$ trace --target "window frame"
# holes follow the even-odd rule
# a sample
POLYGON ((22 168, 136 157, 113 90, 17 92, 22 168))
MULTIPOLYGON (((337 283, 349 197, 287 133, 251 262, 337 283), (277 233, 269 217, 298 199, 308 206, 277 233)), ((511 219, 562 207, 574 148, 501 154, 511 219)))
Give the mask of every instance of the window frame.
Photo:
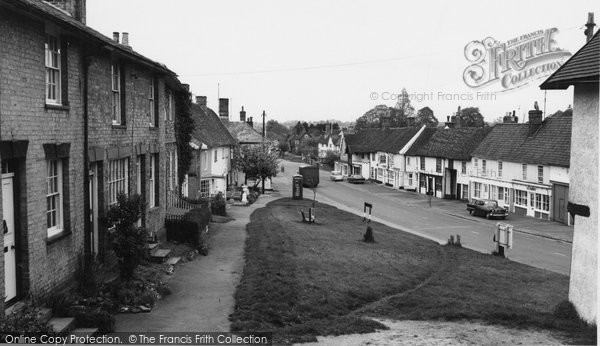
POLYGON ((128 195, 130 194, 129 187, 129 174, 130 166, 129 157, 118 159, 108 161, 108 174, 107 178, 108 196, 107 200, 109 206, 115 205, 117 202, 117 196, 121 193, 128 195))
POLYGON ((502 161, 498 161, 498 178, 502 178, 503 163, 502 161))
POLYGON ((482 163, 481 168, 482 172, 482 176, 486 176, 487 165, 487 161, 484 159, 482 159, 482 163))
POLYGON ((159 195, 160 189, 159 180, 159 159, 158 154, 150 154, 150 184, 149 203, 149 207, 152 208, 159 206, 159 195))
POLYGON ((152 127, 156 127, 155 118, 156 118, 155 109, 156 90, 155 85, 154 79, 152 76, 149 80, 149 93, 148 97, 149 119, 149 126, 152 127))
POLYGON ((525 163, 523 163, 522 166, 522 178, 523 180, 527 180, 527 170, 528 165, 525 163))
POLYGON ((467 173, 467 162, 463 161, 461 163, 461 174, 462 174, 466 175, 467 173))
POLYGON ((525 209, 528 205, 528 192, 524 190, 515 189, 515 204, 516 206, 525 207, 525 209))
POLYGON ((420 170, 425 171, 426 166, 425 163, 425 157, 422 157, 421 155, 420 160, 420 170))
POLYGON ((57 235, 64 231, 64 207, 63 203, 64 199, 64 189, 62 175, 63 177, 63 160, 59 159, 46 160, 46 203, 47 235, 49 238, 57 235), (50 179, 55 179, 56 186, 55 191, 49 192, 51 184, 50 179), (54 224, 50 225, 48 213, 51 213, 54 212, 54 224), (54 208, 49 210, 49 198, 53 198, 54 208), (50 170, 53 163, 55 163, 55 172, 50 176, 50 170), (57 197, 55 201, 54 197, 57 197))
POLYGON ((63 59, 62 55, 61 38, 56 29, 49 27, 51 28, 46 28, 45 49, 45 57, 44 61, 45 69, 45 103, 52 105, 62 105, 62 101, 63 97, 62 92, 62 59, 63 59), (49 98, 49 94, 51 84, 53 86, 54 94, 55 98, 49 98), (51 50, 51 41, 55 41, 55 50, 51 50), (50 83, 50 75, 54 76, 55 80, 53 84, 50 83), (51 75, 50 72, 54 72, 51 75))
POLYGON ((538 183, 543 184, 544 180, 544 166, 542 165, 538 165, 538 183))
POLYGON ((123 107, 122 100, 122 77, 121 64, 117 61, 113 61, 111 64, 111 94, 112 98, 111 102, 112 108, 111 107, 112 125, 123 125, 124 123, 122 107, 123 107))
POLYGON ((442 173, 442 159, 440 158, 436 158, 436 172, 438 173, 442 173))
POLYGON ((201 179, 200 184, 200 197, 208 197, 210 194, 210 180, 208 179, 201 179))
POLYGON ((482 184, 483 183, 478 182, 474 182, 473 185, 473 197, 476 198, 481 198, 482 184))

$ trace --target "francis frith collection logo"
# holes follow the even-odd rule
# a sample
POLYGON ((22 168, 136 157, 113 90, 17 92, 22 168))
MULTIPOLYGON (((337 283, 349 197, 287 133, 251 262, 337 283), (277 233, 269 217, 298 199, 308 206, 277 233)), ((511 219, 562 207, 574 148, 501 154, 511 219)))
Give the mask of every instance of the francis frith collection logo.
POLYGON ((557 27, 544 30, 539 30, 528 34, 524 34, 502 43, 490 36, 480 41, 472 41, 465 46, 464 55, 471 64, 464 70, 463 77, 464 82, 471 88, 479 88, 498 85, 499 92, 515 89, 526 85, 532 81, 548 76, 558 69, 571 54, 571 53, 558 47, 554 37, 558 32, 557 27))

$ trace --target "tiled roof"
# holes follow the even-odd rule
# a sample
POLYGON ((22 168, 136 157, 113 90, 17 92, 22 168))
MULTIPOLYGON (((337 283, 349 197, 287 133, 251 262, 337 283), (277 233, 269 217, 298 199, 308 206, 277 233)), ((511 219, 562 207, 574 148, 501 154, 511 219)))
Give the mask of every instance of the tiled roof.
POLYGON ((103 46, 109 46, 117 52, 124 56, 142 63, 152 68, 157 69, 172 75, 176 75, 173 71, 169 70, 165 65, 154 61, 134 51, 130 48, 124 45, 120 44, 89 27, 62 11, 52 5, 40 0, 1 0, 0 6, 9 6, 18 10, 23 10, 30 14, 38 15, 54 22, 70 30, 72 30, 84 35, 91 42, 95 41, 103 46))
POLYGON ((466 127, 468 128, 451 128, 447 129, 441 128, 426 128, 405 155, 416 156, 434 157, 460 160, 470 160, 473 152, 491 130, 487 128, 466 127))
POLYGON ((528 137, 529 129, 529 124, 497 124, 490 133, 473 153, 473 157, 511 162, 569 167, 570 155, 572 116, 563 114, 550 117, 543 121, 542 125, 532 137, 528 137))
POLYGON ((192 137, 209 147, 232 146, 238 145, 234 137, 233 137, 214 111, 209 108, 204 108, 196 104, 192 104, 192 116, 195 126, 194 132, 192 133, 192 137))
POLYGON ((345 140, 350 153, 367 153, 379 151, 393 153, 398 153, 420 129, 416 127, 408 127, 406 128, 376 129, 365 129, 353 134, 349 134, 345 135, 345 140))
POLYGON ((547 79, 540 86, 541 89, 565 89, 574 83, 583 82, 594 82, 598 85, 600 74, 600 31, 598 31, 589 42, 588 42, 566 62, 547 79))
POLYGON ((237 139, 240 144, 251 144, 262 143, 263 141, 262 135, 255 130, 255 129, 245 122, 227 122, 224 124, 233 137, 237 139))

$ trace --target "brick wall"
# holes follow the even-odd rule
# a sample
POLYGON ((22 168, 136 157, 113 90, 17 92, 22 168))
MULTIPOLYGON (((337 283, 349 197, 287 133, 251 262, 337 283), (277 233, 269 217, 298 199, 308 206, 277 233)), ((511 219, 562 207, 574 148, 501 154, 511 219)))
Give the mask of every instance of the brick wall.
MULTIPOLYGON (((0 136, 3 141, 20 140, 29 141, 26 157, 18 163, 15 175, 19 193, 15 197, 19 206, 15 211, 20 244, 19 250, 22 260, 20 269, 22 293, 30 293, 36 297, 42 297, 71 280, 78 264, 78 256, 83 250, 83 138, 83 116, 80 67, 81 63, 80 48, 77 41, 69 41, 68 55, 68 94, 69 106, 62 109, 52 109, 45 106, 45 75, 44 58, 45 24, 2 10, 0 16, 0 73, 0 97, 1 131, 0 136), (64 189, 69 194, 63 207, 65 218, 70 225, 70 233, 52 243, 48 243, 46 219, 46 159, 43 144, 71 143, 64 189)), ((2 274, 2 288, 4 283, 2 274)))
MULTIPOLYGON (((113 59, 110 54, 92 58, 89 69, 90 90, 89 95, 89 146, 100 149, 103 154, 103 177, 109 177, 108 152, 117 148, 129 148, 129 192, 134 193, 137 189, 137 180, 136 158, 138 154, 144 155, 144 187, 147 202, 150 189, 150 155, 156 147, 159 159, 159 198, 157 207, 147 209, 144 217, 146 229, 161 234, 164 230, 164 222, 166 199, 164 190, 166 177, 165 126, 166 108, 165 87, 163 79, 158 78, 158 97, 154 98, 158 105, 158 112, 159 116, 158 127, 149 127, 149 84, 154 76, 152 71, 125 60, 119 61, 123 66, 125 82, 125 109, 125 124, 121 126, 112 126, 111 64, 113 59)), ((106 197, 99 207, 99 215, 105 213, 108 207, 108 201, 106 197)), ((103 178, 101 193, 108 197, 108 179, 103 178)), ((108 251, 110 250, 106 243, 101 247, 108 251)), ((106 232, 106 226, 101 228, 99 232, 106 232)), ((106 239, 101 234, 100 239, 106 239)))

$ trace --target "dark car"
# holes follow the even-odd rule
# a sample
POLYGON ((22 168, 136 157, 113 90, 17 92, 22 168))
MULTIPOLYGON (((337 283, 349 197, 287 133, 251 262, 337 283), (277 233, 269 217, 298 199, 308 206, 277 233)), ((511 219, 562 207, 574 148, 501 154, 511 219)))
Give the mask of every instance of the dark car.
POLYGON ((467 209, 471 215, 478 215, 483 216, 489 219, 495 217, 499 217, 505 220, 508 216, 508 210, 498 205, 497 201, 493 200, 481 199, 474 199, 467 204, 467 209))
POLYGON ((349 176, 346 180, 350 183, 358 184, 359 183, 363 184, 365 183, 365 179, 362 175, 356 174, 349 176))

